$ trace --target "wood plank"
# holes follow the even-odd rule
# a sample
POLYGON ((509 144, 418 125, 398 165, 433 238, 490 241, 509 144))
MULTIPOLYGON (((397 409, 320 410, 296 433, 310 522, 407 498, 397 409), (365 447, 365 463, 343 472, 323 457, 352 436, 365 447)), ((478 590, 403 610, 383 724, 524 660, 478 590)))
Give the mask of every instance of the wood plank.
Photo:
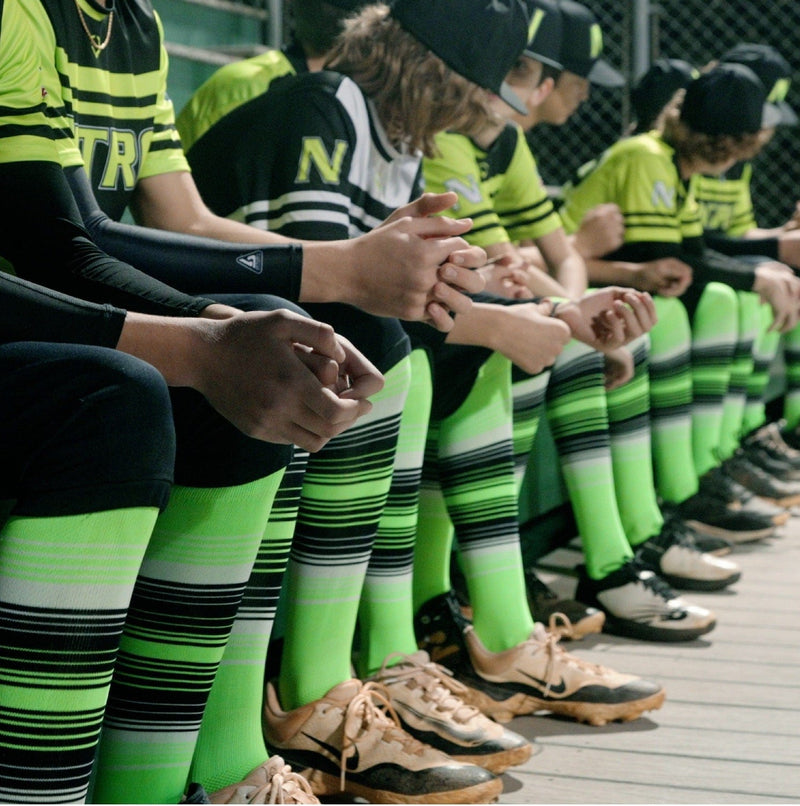
MULTIPOLYGON (((734 736, 725 717, 712 722, 697 724, 697 708, 691 711, 693 718, 682 724, 665 724, 661 717, 663 711, 651 714, 634 724, 617 724, 596 728, 551 717, 526 718, 535 725, 522 725, 520 720, 514 723, 514 730, 535 741, 537 747, 565 747, 594 749, 610 752, 635 752, 666 758, 676 754, 712 760, 729 760, 739 758, 742 746, 742 733, 738 730, 734 736)), ((800 737, 796 731, 785 733, 779 739, 773 731, 764 730, 761 715, 750 712, 750 722, 763 726, 760 732, 748 731, 746 741, 748 763, 794 766, 800 756, 800 737)))
MULTIPOLYGON (((673 802, 673 790, 692 789, 697 793, 725 793, 728 803, 764 797, 795 799, 800 795, 800 767, 788 764, 767 764, 740 758, 721 759, 695 758, 681 753, 679 747, 672 755, 662 754, 657 757, 658 764, 648 763, 648 754, 642 753, 558 745, 544 747, 527 766, 538 776, 556 777, 574 781, 576 794, 583 790, 584 802, 595 802, 595 786, 598 781, 616 785, 614 802, 623 802, 624 787, 631 784, 664 790, 667 795, 666 802, 673 802)), ((704 796, 694 802, 707 802, 704 796)))

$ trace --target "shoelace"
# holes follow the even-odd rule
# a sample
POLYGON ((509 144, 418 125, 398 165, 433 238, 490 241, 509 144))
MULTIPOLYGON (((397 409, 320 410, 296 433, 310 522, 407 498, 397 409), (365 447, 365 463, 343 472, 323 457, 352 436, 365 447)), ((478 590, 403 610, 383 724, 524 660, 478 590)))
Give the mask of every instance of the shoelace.
POLYGON ((347 759, 354 755, 357 741, 374 727, 383 732, 383 741, 402 743, 406 752, 418 755, 425 751, 425 746, 400 728, 399 720, 390 702, 389 693, 382 684, 370 681, 363 684, 360 690, 347 705, 344 714, 342 752, 340 758, 340 787, 344 792, 345 784, 347 759))
POLYGON ((671 587, 660 577, 645 565, 633 560, 630 564, 637 573, 639 581, 647 588, 667 602, 676 598, 675 594, 671 587))
MULTIPOLYGON (((309 782, 299 774, 295 773, 282 757, 276 755, 272 757, 251 774, 244 782, 236 787, 233 802, 256 804, 316 804, 320 802, 314 794, 309 782)), ((209 803, 217 802, 207 797, 205 800, 187 800, 187 802, 204 802, 209 803)))
POLYGON ((549 633, 558 635, 560 637, 573 637, 573 626, 571 621, 567 615, 559 611, 555 611, 550 615, 547 628, 549 633))
POLYGON ((386 659, 377 677, 379 682, 386 686, 396 682, 404 682, 420 688, 427 699, 434 704, 437 711, 447 715, 454 721, 464 724, 481 712, 463 701, 463 696, 468 693, 466 686, 454 679, 449 670, 433 662, 422 663, 417 658, 401 653, 392 653, 386 659), (390 661, 396 658, 402 659, 400 663, 389 666, 390 661))
POLYGON ((294 772, 288 764, 279 756, 272 756, 265 765, 267 777, 266 786, 254 792, 249 798, 247 802, 254 803, 285 804, 289 803, 306 804, 318 803, 318 800, 314 794, 308 781, 300 775, 294 772), (262 800, 255 795, 263 793, 269 797, 262 800))
MULTIPOLYGON (((547 682, 544 691, 544 696, 548 696, 555 677, 556 667, 561 664, 570 665, 581 670, 600 676, 608 675, 612 671, 598 664, 588 662, 569 654, 559 645, 560 637, 557 632, 545 629, 543 623, 537 622, 532 636, 526 643, 535 644, 538 651, 544 651, 547 656, 547 662, 545 667, 544 678, 547 682)), ((562 614, 552 614, 551 619, 551 625, 554 616, 561 616, 568 622, 567 617, 562 614)))

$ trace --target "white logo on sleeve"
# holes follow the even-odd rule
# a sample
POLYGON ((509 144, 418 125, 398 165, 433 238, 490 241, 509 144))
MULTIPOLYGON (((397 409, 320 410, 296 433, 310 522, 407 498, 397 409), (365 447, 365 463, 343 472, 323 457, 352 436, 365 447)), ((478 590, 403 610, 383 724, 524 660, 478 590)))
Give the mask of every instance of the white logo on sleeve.
POLYGON ((667 186, 663 180, 659 180, 654 183, 651 198, 651 203, 653 207, 665 206, 668 210, 673 210, 675 205, 675 188, 667 186))
POLYGON ((480 185, 473 175, 466 177, 467 182, 457 178, 448 179, 444 184, 447 190, 453 191, 472 204, 479 204, 483 199, 480 185))
POLYGON ((256 251, 241 255, 236 258, 236 262, 243 267, 256 274, 261 274, 263 271, 263 256, 261 251, 256 251))

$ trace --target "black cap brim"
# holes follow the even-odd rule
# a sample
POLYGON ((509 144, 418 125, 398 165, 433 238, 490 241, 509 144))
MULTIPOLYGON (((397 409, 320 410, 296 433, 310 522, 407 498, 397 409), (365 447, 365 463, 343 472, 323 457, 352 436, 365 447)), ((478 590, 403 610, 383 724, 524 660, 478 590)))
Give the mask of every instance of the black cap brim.
POLYGON ((529 111, 526 105, 506 82, 504 80, 500 87, 499 97, 520 114, 527 115, 529 111))
POLYGON ((603 59, 598 59, 593 65, 587 77, 591 84, 612 88, 624 87, 626 82, 623 76, 603 59))
POLYGON ((531 59, 541 62, 541 63, 552 67, 558 70, 563 70, 564 68, 563 64, 554 59, 526 48, 522 55, 531 59))

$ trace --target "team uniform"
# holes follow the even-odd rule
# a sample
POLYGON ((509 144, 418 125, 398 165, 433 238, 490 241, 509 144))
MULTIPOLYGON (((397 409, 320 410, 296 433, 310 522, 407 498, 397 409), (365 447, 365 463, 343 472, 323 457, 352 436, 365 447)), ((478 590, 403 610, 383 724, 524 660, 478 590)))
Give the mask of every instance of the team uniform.
MULTIPOLYGON (((762 425, 766 421, 764 395, 769 378, 769 369, 780 345, 780 334, 768 331, 773 319, 769 307, 761 304, 757 295, 739 291, 741 323, 727 404, 727 418, 724 430, 723 454, 730 457, 738 446, 740 436, 762 425)), ((746 238, 747 233, 757 228, 751 196, 752 163, 742 161, 720 176, 695 175, 692 179, 692 187, 700 209, 706 241, 721 252, 737 256, 754 264, 768 260, 778 261, 778 237, 746 238)), ((792 426, 798 419, 797 399, 800 332, 796 329, 785 335, 784 356, 787 366, 787 387, 785 413, 792 426)))
POLYGON ((651 411, 653 423, 654 453, 660 495, 670 502, 685 501, 698 491, 698 478, 716 467, 722 417, 722 402, 727 389, 738 325, 738 307, 734 290, 749 290, 754 280, 754 268, 708 249, 704 243, 699 212, 691 188, 680 177, 673 148, 656 133, 649 133, 618 141, 597 160, 581 168, 572 184, 565 187, 562 214, 567 230, 575 230, 586 211, 603 202, 616 202, 622 211, 625 225, 623 246, 605 258, 640 262, 666 257, 677 257, 692 266, 695 280, 680 299, 655 297, 660 320, 651 333, 651 411), (686 472, 686 453, 691 452, 696 474, 686 472), (691 311, 691 331, 685 310, 691 311), (679 449, 683 459, 672 453, 679 449))
MULTIPOLYGON (((114 9, 112 37, 106 50, 92 47, 73 3, 26 3, 12 15, 16 2, 5 2, 2 34, 10 67, 2 78, 18 76, 25 50, 35 59, 36 103, 44 100, 49 132, 50 159, 59 159, 82 198, 82 213, 88 229, 138 265, 176 277, 191 297, 106 257, 88 266, 82 261, 48 264, 13 232, 2 245, 20 275, 48 278, 48 284, 91 300, 145 312, 195 316, 213 300, 193 296, 202 288, 246 294, 212 298, 246 309, 269 310, 292 306, 282 298, 251 294, 276 287, 294 294, 299 287, 302 247, 249 249, 115 224, 106 214, 120 215, 129 202, 138 179, 188 168, 174 127, 172 108, 164 89, 166 66, 160 23, 148 2, 125 3, 114 9), (221 278, 220 266, 231 270, 221 278)), ((218 414, 193 390, 174 390, 171 396, 178 443, 175 472, 178 483, 150 541, 148 558, 168 550, 171 562, 146 561, 132 605, 136 618, 127 621, 105 719, 95 785, 95 798, 113 800, 177 801, 184 790, 205 702, 265 526, 278 481, 291 456, 291 448, 249 439, 218 414), (160 669, 156 686, 133 671, 140 662, 155 663, 160 669), (212 673, 186 686, 187 669, 206 664, 212 673), (151 771, 146 775, 119 770, 118 760, 123 752, 136 761, 126 768, 151 771), (171 765, 163 766, 165 746, 149 738, 169 733, 171 765), (195 528, 206 529, 200 546, 195 528), (174 732, 177 723, 188 729, 174 732)), ((81 1, 80 10, 101 41, 111 22, 109 10, 81 1)), ((263 762, 264 748, 260 738, 255 750, 263 762)), ((249 769, 236 771, 234 780, 242 779, 249 769)), ((81 230, 74 237, 89 243, 81 230)), ((4 105, 4 124, 11 108, 4 105)))
MULTIPOLYGON (((604 390, 604 358, 596 351, 574 340, 568 345, 551 369, 531 378, 514 367, 513 382, 515 455, 519 478, 524 471, 546 397, 546 409, 585 550, 587 573, 592 580, 601 580, 629 565, 635 548, 651 538, 658 538, 664 525, 653 488, 647 419, 646 346, 635 345, 636 378, 612 396, 604 390), (612 444, 617 460, 612 464, 612 444)), ((487 246, 493 243, 535 241, 562 227, 539 177, 534 158, 519 127, 509 124, 487 150, 462 135, 449 133, 436 139, 441 155, 424 163, 427 188, 435 190, 450 189, 460 194, 454 215, 469 215, 476 219, 476 229, 465 236, 487 246)), ((639 624, 643 637, 663 639, 666 631, 655 629, 645 636, 646 628, 639 624)))
POLYGON ((266 92, 274 80, 284 76, 307 72, 307 66, 302 48, 295 41, 280 50, 270 50, 250 58, 227 64, 220 68, 198 88, 178 115, 176 123, 183 147, 187 153, 198 139, 219 120, 239 106, 266 92))

